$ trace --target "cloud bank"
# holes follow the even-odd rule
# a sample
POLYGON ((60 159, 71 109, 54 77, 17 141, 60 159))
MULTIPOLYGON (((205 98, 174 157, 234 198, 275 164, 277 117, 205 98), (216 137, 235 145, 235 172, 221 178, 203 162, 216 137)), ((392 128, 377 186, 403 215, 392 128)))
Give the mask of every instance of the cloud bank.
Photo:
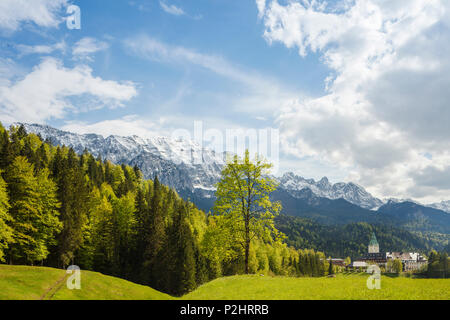
POLYGON ((0 27, 9 31, 15 31, 19 29, 24 22, 31 22, 41 27, 57 27, 63 20, 60 15, 61 10, 68 5, 68 0, 62 0, 0 0, 0 27))
POLYGON ((258 0, 257 5, 264 27, 264 37, 270 45, 277 42, 298 51, 301 58, 311 54, 319 54, 323 62, 331 71, 329 77, 325 80, 326 94, 318 98, 294 103, 283 109, 277 119, 286 151, 299 157, 311 156, 320 159, 325 159, 347 171, 350 179, 357 181, 379 196, 415 197, 420 200, 436 200, 448 198, 450 185, 441 181, 443 176, 448 176, 448 165, 450 158, 450 106, 450 40, 450 5, 449 1, 406 0, 402 1, 370 0, 338 1, 334 4, 323 1, 295 1, 283 2, 258 0))
POLYGON ((23 78, 15 81, 2 80, 0 85, 0 118, 9 123, 16 121, 27 122, 43 122, 50 119, 62 119, 68 111, 77 112, 106 107, 112 108, 120 106, 138 94, 133 83, 120 83, 103 79, 92 75, 92 69, 84 65, 79 65, 71 69, 64 67, 61 61, 53 58, 46 58, 23 78), (86 104, 73 104, 73 99, 81 98, 89 96, 86 104), (78 108, 73 105, 83 105, 83 109, 78 108))

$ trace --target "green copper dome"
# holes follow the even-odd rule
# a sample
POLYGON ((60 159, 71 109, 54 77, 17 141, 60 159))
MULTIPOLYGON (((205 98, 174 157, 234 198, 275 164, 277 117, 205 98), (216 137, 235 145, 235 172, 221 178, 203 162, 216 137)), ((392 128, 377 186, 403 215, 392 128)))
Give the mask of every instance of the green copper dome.
POLYGON ((372 246, 378 246, 378 243, 374 232, 373 231, 372 235, 369 245, 372 246))

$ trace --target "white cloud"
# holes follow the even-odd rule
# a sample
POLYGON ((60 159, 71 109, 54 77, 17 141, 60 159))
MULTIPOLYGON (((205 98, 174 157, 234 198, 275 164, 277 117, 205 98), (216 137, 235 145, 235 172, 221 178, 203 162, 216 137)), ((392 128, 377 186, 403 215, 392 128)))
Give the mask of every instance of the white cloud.
POLYGON ((89 37, 85 37, 78 41, 74 46, 72 54, 78 59, 85 59, 92 60, 92 59, 91 55, 99 51, 105 50, 109 47, 108 43, 89 37))
MULTIPOLYGON (((81 134, 95 133, 106 137, 111 135, 128 136, 136 135, 145 138, 160 136, 171 137, 177 132, 181 131, 186 132, 190 135, 190 140, 198 140, 195 134, 194 129, 195 123, 199 121, 198 117, 184 114, 166 114, 161 116, 151 115, 144 116, 131 114, 115 119, 104 120, 95 122, 71 121, 66 121, 61 129, 71 132, 75 132, 81 134)), ((197 141, 205 146, 220 152, 226 147, 223 140, 226 135, 226 130, 241 130, 244 132, 252 128, 242 127, 233 122, 230 122, 218 117, 202 121, 201 125, 203 136, 197 141), (214 131, 221 134, 223 139, 218 141, 211 141, 207 134, 214 131)))
POLYGON ((264 14, 266 6, 266 0, 256 0, 256 2, 259 14, 258 13, 259 18, 262 18, 264 14))
POLYGON ((62 130, 83 134, 94 133, 102 135, 103 137, 107 137, 111 135, 126 136, 136 135, 140 137, 147 138, 161 135, 161 122, 154 122, 148 119, 144 119, 137 115, 128 115, 118 119, 108 120, 90 123, 75 121, 67 121, 65 125, 61 127, 62 130))
POLYGON ((197 65, 209 70, 222 76, 228 77, 241 82, 252 83, 255 79, 247 73, 241 71, 232 65, 222 57, 213 55, 200 53, 194 50, 185 47, 168 45, 153 38, 144 35, 142 35, 135 38, 132 38, 125 41, 126 47, 135 54, 153 61, 175 63, 188 63, 197 65))
POLYGON ((284 5, 274 0, 265 3, 258 1, 259 14, 263 19, 265 27, 264 37, 269 43, 280 42, 289 48, 297 48, 302 58, 312 52, 322 55, 322 60, 332 71, 327 81, 327 93, 322 97, 293 103, 282 110, 278 118, 285 149, 299 157, 310 156, 336 164, 348 172, 348 177, 366 186, 379 196, 415 197, 421 200, 436 200, 448 198, 450 187, 436 179, 435 183, 413 173, 419 172, 437 177, 437 173, 447 169, 439 168, 439 163, 448 160, 448 150, 450 146, 449 108, 450 64, 449 60, 450 46, 448 39, 450 35, 450 5, 449 1, 405 0, 401 1, 371 0, 339 1, 332 5, 324 1, 291 1, 284 5), (430 160, 425 154, 433 155, 430 160))
POLYGON ((120 106, 125 102, 137 95, 134 83, 119 83, 114 81, 104 80, 99 77, 94 77, 90 68, 84 65, 79 65, 72 69, 65 68, 60 61, 52 58, 46 58, 28 74, 22 79, 15 81, 3 81, 4 85, 0 86, 0 119, 8 123, 16 121, 27 122, 41 122, 54 118, 62 118, 69 109, 76 112, 94 108, 101 108, 106 106, 112 108, 120 106), (85 99, 83 107, 77 106, 73 101, 78 98, 85 99))
POLYGON ((133 54, 146 59, 157 62, 184 65, 195 65, 210 71, 215 74, 241 84, 245 87, 245 93, 241 96, 234 98, 228 96, 229 102, 229 107, 238 112, 256 113, 259 116, 272 116, 275 110, 289 103, 294 99, 298 98, 299 94, 294 94, 275 79, 269 77, 241 67, 237 66, 221 56, 201 53, 189 48, 167 44, 145 35, 125 40, 125 47, 133 54))
POLYGON ((23 56, 33 54, 50 54, 56 51, 60 51, 65 52, 67 46, 64 40, 62 42, 56 43, 52 45, 37 45, 33 46, 20 44, 16 46, 16 47, 19 52, 19 56, 23 56))
POLYGON ((166 12, 170 14, 178 16, 183 15, 185 15, 185 12, 180 8, 172 4, 171 5, 162 0, 159 1, 159 2, 162 9, 166 12))
POLYGON ((23 22, 32 22, 41 27, 56 27, 65 20, 60 15, 62 9, 68 5, 68 0, 63 0, 0 0, 0 27, 9 31, 13 31, 18 30, 23 22))

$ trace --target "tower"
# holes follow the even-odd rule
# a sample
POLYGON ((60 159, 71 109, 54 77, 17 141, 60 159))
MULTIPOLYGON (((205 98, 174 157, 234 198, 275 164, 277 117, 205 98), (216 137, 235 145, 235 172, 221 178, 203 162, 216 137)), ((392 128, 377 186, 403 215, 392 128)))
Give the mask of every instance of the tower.
POLYGON ((375 234, 373 231, 371 239, 369 243, 368 250, 369 253, 379 253, 379 245, 376 238, 375 234))

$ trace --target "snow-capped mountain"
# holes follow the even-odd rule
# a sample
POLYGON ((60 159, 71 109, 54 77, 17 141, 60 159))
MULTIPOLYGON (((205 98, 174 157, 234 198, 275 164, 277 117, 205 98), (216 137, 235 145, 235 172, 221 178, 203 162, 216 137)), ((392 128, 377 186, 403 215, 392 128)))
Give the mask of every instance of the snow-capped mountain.
POLYGON ((435 203, 427 205, 429 207, 437 209, 444 211, 448 213, 450 213, 450 200, 448 201, 443 201, 439 203, 435 203))
POLYGON ((395 204, 408 202, 417 204, 418 205, 422 205, 421 203, 410 198, 401 198, 403 199, 395 198, 386 198, 383 200, 384 204, 395 204))
POLYGON ((141 170, 145 178, 152 179, 157 175, 161 182, 172 187, 181 193, 191 192, 206 198, 210 197, 215 193, 214 184, 219 180, 221 171, 225 162, 225 154, 217 154, 213 151, 202 148, 196 143, 192 141, 177 140, 164 137, 158 137, 145 139, 137 136, 125 137, 112 135, 106 138, 96 134, 87 134, 81 135, 56 129, 48 126, 33 124, 24 124, 26 130, 30 133, 40 134, 43 139, 49 139, 53 145, 65 145, 74 149, 76 153, 81 153, 86 149, 95 156, 99 156, 114 163, 124 163, 132 166, 137 165, 141 170))
MULTIPOLYGON (((153 178, 157 175, 161 182, 175 189, 182 196, 202 203, 205 210, 209 208, 215 191, 214 185, 219 181, 221 172, 225 162, 226 154, 217 154, 211 150, 203 148, 194 142, 160 137, 144 139, 137 136, 123 137, 113 135, 105 138, 96 134, 87 134, 81 135, 56 129, 45 125, 29 124, 24 124, 26 130, 31 133, 40 134, 43 139, 49 139, 53 145, 65 145, 73 148, 77 153, 81 153, 86 149, 95 156, 99 156, 118 164, 124 163, 132 166, 137 165, 143 173, 145 178, 153 178)), ((326 177, 319 181, 304 178, 291 173, 285 173, 279 180, 281 189, 287 191, 293 198, 305 198, 305 191, 311 190, 314 196, 335 200, 342 198, 351 203, 366 209, 376 209, 383 205, 382 201, 374 197, 362 187, 352 183, 341 183, 331 184, 326 177)))
POLYGON ((376 209, 384 203, 379 199, 375 198, 362 187, 354 183, 341 183, 331 184, 326 176, 317 182, 313 179, 306 179, 291 172, 284 174, 279 180, 281 188, 285 189, 290 194, 294 197, 299 197, 302 190, 309 189, 317 196, 330 199, 338 199, 342 198, 363 208, 370 209, 376 209))

